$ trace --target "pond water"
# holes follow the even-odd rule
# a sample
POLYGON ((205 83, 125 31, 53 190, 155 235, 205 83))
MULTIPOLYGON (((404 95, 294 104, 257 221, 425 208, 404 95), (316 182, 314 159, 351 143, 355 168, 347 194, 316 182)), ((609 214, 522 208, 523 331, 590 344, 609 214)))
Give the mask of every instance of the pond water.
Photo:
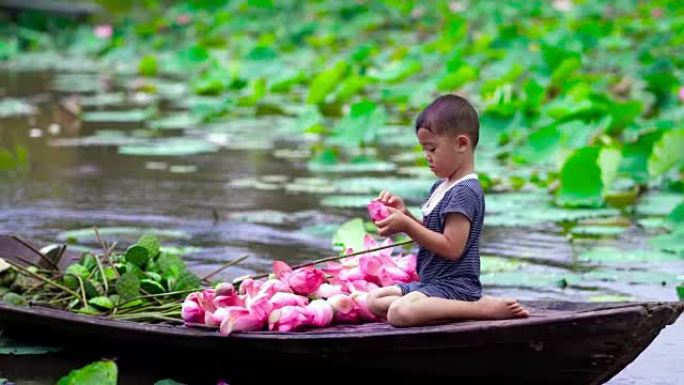
MULTIPOLYGON (((75 240, 77 248, 98 246, 90 230, 96 224, 107 239, 119 241, 122 247, 134 241, 143 230, 157 233, 164 244, 178 249, 195 272, 208 273, 229 259, 249 254, 247 261, 222 273, 224 279, 269 269, 273 259, 296 263, 332 254, 330 238, 338 225, 354 217, 366 217, 365 202, 385 187, 402 194, 416 208, 431 184, 431 176, 416 165, 411 126, 387 127, 387 134, 377 151, 381 164, 366 164, 347 170, 317 169, 308 165, 311 138, 297 131, 298 118, 281 113, 274 115, 237 110, 223 121, 202 125, 188 112, 205 102, 189 95, 181 84, 167 79, 155 94, 139 92, 139 81, 132 76, 95 73, 32 72, 15 68, 0 71, 0 148, 26 147, 30 158, 28 166, 0 174, 0 231, 44 242, 75 240)), ((651 191, 630 215, 614 209, 576 211, 553 208, 546 193, 525 189, 514 193, 491 193, 487 195, 488 214, 482 241, 483 281, 488 294, 514 296, 520 299, 551 299, 585 301, 620 300, 676 300, 675 287, 684 271, 683 259, 653 248, 648 239, 662 232, 659 221, 683 198, 651 191)), ((609 383, 616 384, 674 384, 684 376, 681 353, 684 348, 684 320, 669 328, 634 363, 609 383)), ((12 359, 5 356, 0 373, 25 384, 47 384, 74 367, 74 361, 35 356, 12 359), (43 374, 23 369, 37 365, 46 368, 43 374)), ((486 156, 486 144, 478 158, 478 167, 494 174, 510 172, 486 156)), ((296 103, 281 101, 296 111, 296 103)))

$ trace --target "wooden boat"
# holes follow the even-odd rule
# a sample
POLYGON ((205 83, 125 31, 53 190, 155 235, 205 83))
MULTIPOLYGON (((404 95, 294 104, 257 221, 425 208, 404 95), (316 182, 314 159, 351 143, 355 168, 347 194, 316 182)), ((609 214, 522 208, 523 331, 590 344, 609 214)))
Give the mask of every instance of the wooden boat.
MULTIPOLYGON (((526 319, 491 321, 469 321, 424 327, 396 328, 384 323, 332 327, 292 333, 258 332, 244 332, 225 337, 212 330, 160 324, 152 325, 77 314, 59 310, 36 307, 21 307, 0 303, 0 323, 4 334, 45 343, 65 344, 69 346, 104 347, 110 352, 144 354, 153 350, 156 358, 164 354, 179 360, 200 360, 205 371, 210 364, 224 367, 232 365, 237 372, 256 365, 265 368, 325 368, 328 373, 337 373, 328 382, 345 379, 344 372, 358 377, 359 373, 395 373, 399 380, 420 379, 434 383, 444 380, 453 383, 454 378, 501 379, 512 383, 596 384, 603 383, 620 371, 648 346, 665 326, 674 322, 684 309, 684 302, 659 303, 655 302, 595 303, 549 302, 526 302, 532 316, 526 319)), ((258 383, 262 383, 272 372, 261 370, 258 383)))

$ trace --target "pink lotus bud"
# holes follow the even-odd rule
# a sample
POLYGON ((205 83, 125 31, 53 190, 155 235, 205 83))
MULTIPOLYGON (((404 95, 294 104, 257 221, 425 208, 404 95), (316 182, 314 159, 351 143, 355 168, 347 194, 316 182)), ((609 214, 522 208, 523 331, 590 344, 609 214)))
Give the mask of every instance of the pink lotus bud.
POLYGON ((388 208, 381 202, 377 200, 374 200, 369 203, 368 208, 369 215, 372 221, 376 222, 386 218, 390 215, 388 208))
POLYGON ((329 325, 332 321, 334 314, 332 306, 326 301, 321 299, 319 299, 311 302, 306 308, 310 315, 310 325, 317 327, 324 327, 329 325))
POLYGON ((278 280, 286 280, 293 271, 291 267, 286 263, 282 261, 277 260, 273 262, 273 270, 278 280))
POLYGON ((264 321, 257 318, 247 309, 242 307, 228 307, 221 309, 226 312, 226 314, 220 325, 219 332, 223 335, 228 335, 235 331, 250 331, 261 330, 264 325, 264 321))
POLYGON ((337 285, 333 285, 328 283, 323 283, 318 289, 315 296, 318 298, 321 298, 326 299, 331 297, 334 295, 343 293, 343 291, 341 287, 337 285))
POLYGON ((334 318, 336 322, 343 323, 358 323, 360 317, 358 309, 356 305, 349 295, 339 294, 328 299, 327 301, 332 307, 334 311, 334 318))
POLYGON ((351 294, 350 298, 351 297, 358 309, 361 320, 365 321, 374 322, 379 321, 378 317, 369 310, 367 303, 367 298, 368 292, 356 292, 351 294))
POLYGON ((222 283, 217 286, 216 291, 216 296, 213 300, 213 304, 215 308, 219 308, 229 306, 243 306, 244 304, 241 298, 239 297, 232 284, 228 283, 222 283))
POLYGON ((269 330, 275 330, 281 332, 287 332, 299 329, 300 328, 309 324, 312 317, 305 308, 294 306, 284 306, 282 308, 272 311, 269 317, 269 330))
POLYGON ((257 294, 261 285, 262 285, 262 281, 256 281, 251 278, 246 278, 248 279, 243 280, 240 285, 239 292, 241 294, 246 294, 250 296, 253 296, 257 294))
POLYGON ((176 22, 180 25, 185 25, 189 23, 190 23, 190 16, 186 14, 181 14, 176 18, 176 22))
POLYGON ((259 289, 258 295, 264 294, 268 296, 268 298, 272 297, 275 293, 282 292, 292 292, 292 290, 288 284, 280 280, 276 279, 269 279, 262 284, 259 289))
POLYGON ((98 25, 94 27, 94 35, 98 38, 103 39, 107 39, 111 38, 113 31, 112 26, 107 24, 103 25, 98 25))
POLYGON ((273 310, 281 308, 285 306, 298 306, 302 307, 306 306, 308 302, 308 298, 292 293, 278 292, 271 297, 269 301, 273 310))
MULTIPOLYGON (((187 324, 193 323, 196 324, 200 324, 204 322, 205 314, 204 309, 200 306, 198 302, 194 300, 189 298, 191 296, 188 296, 182 305, 181 315, 183 320, 187 324)), ((193 295, 198 293, 192 293, 193 295)))
POLYGON ((678 97, 679 96, 680 101, 684 103, 684 86, 679 89, 678 97))
POLYGON ((289 285, 295 293, 307 296, 316 292, 321 285, 325 282, 325 276, 322 271, 311 266, 302 268, 295 271, 289 276, 288 281, 289 285))

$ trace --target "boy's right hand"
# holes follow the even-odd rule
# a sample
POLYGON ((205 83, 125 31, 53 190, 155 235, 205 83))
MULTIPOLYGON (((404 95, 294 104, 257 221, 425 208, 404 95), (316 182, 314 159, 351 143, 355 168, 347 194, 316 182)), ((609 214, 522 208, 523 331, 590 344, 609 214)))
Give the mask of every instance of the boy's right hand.
POLYGON ((406 206, 403 200, 398 196, 393 194, 388 191, 382 191, 377 199, 382 202, 386 205, 394 208, 400 211, 405 214, 407 214, 406 206))

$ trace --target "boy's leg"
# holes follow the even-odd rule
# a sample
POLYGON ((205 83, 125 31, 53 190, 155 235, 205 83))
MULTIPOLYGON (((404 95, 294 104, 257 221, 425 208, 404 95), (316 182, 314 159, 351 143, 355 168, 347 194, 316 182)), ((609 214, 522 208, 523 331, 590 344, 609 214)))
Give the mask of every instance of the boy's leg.
POLYGON ((389 286, 376 289, 368 293, 367 304, 370 311, 377 316, 383 319, 387 318, 388 310, 391 304, 402 297, 401 289, 396 286, 389 286))
POLYGON ((478 319, 482 320, 495 319, 524 318, 528 316, 529 312, 513 299, 484 296, 480 300, 472 302, 433 297, 429 297, 419 291, 413 291, 393 302, 389 308, 387 315, 389 323, 398 327, 425 325, 461 319, 478 319))

